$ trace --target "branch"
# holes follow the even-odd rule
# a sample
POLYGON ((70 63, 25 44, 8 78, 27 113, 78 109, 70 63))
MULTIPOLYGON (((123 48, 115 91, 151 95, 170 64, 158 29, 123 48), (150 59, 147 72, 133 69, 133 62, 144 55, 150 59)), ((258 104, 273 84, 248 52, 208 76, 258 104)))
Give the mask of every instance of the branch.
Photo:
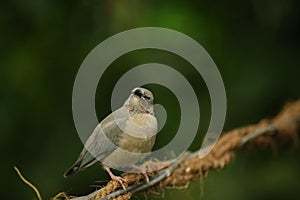
POLYGON ((261 120, 258 124, 243 127, 230 131, 222 136, 208 155, 203 158, 199 158, 199 151, 193 153, 189 152, 184 153, 180 158, 173 162, 157 162, 149 161, 143 165, 152 167, 161 166, 166 166, 162 170, 149 173, 150 180, 149 184, 144 182, 144 176, 140 174, 128 173, 122 175, 128 185, 127 189, 124 191, 117 181, 111 181, 104 187, 86 196, 71 198, 73 197, 67 197, 65 193, 61 193, 52 199, 55 200, 61 199, 84 200, 117 199, 130 199, 134 193, 142 191, 148 191, 152 189, 158 188, 176 187, 186 185, 193 180, 205 176, 210 170, 221 169, 231 161, 236 150, 247 150, 268 147, 272 149, 285 145, 293 147, 298 146, 300 127, 300 100, 287 104, 277 116, 271 120, 265 119, 261 120))
POLYGON ((27 185, 34 190, 35 193, 38 199, 38 200, 42 200, 41 196, 38 190, 34 185, 24 178, 24 177, 16 166, 14 166, 14 168, 21 180, 27 185))

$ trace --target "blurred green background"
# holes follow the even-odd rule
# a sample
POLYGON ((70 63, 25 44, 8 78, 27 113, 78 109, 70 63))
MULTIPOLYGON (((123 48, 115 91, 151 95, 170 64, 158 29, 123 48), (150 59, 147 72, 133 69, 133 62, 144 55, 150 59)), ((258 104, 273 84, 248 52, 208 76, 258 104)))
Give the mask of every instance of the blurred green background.
MULTIPOLYGON (((0 49, 0 78, 1 82, 0 113, 1 128, 0 143, 1 156, 0 167, 1 186, 0 199, 33 199, 35 196, 31 190, 21 182, 12 169, 15 164, 39 189, 45 200, 62 191, 75 195, 86 194, 96 189, 90 185, 102 185, 110 178, 99 166, 95 166, 73 177, 63 179, 63 172, 73 163, 82 147, 82 143, 77 135, 72 116, 72 89, 76 74, 83 60, 93 48, 108 37, 128 29, 147 26, 165 27, 179 31, 195 39, 208 51, 220 70, 226 87, 228 106, 225 130, 256 122, 263 117, 270 117, 277 113, 284 104, 300 97, 300 36, 300 2, 296 0, 202 1, 117 1, 83 0, 68 1, 46 0, 1 1, 0 5, 1 44, 0 49)), ((260 150, 251 153, 239 152, 233 162, 223 170, 211 172, 203 182, 203 199, 300 199, 300 151, 283 149, 276 155, 269 150, 260 150)), ((101 81, 103 85, 97 89, 96 108, 100 120, 110 112, 110 94, 116 80, 127 70, 136 65, 151 62, 163 63, 174 67, 187 66, 185 71, 181 71, 192 83, 199 79, 190 69, 185 61, 170 53, 156 50, 143 50, 129 53, 121 57, 112 64, 101 81)), ((200 199, 200 180, 191 183, 189 188, 184 190, 168 190, 158 195, 151 195, 150 199, 200 199)), ((198 134, 205 132, 210 112, 209 97, 204 84, 193 86, 201 103, 202 125, 198 134)), ((157 101, 167 106, 176 113, 177 102, 169 91, 156 85, 148 85, 157 97, 157 101)), ((175 113, 158 141, 160 146, 172 138, 171 131, 177 128, 178 120, 175 113)), ((200 147, 201 135, 190 148, 194 150, 200 147)))

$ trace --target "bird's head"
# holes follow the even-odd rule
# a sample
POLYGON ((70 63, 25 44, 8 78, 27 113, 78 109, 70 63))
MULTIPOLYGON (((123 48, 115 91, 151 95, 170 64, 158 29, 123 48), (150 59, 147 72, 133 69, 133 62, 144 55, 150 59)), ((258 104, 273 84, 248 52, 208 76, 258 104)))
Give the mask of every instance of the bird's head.
POLYGON ((152 92, 144 88, 140 88, 140 87, 132 90, 130 95, 124 105, 129 107, 129 109, 131 109, 135 111, 143 112, 153 114, 153 102, 154 98, 152 92))

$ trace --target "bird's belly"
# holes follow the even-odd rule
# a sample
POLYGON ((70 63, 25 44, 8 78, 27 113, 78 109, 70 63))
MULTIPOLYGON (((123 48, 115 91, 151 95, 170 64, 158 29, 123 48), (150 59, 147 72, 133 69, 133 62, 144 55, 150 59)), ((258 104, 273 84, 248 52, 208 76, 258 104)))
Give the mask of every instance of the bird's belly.
POLYGON ((130 167, 135 164, 139 161, 143 159, 146 155, 147 154, 132 153, 119 148, 117 149, 104 159, 102 163, 107 166, 111 168, 118 169, 123 169, 127 167, 130 167))
POLYGON ((121 139, 118 144, 118 147, 129 152, 138 153, 146 153, 150 152, 154 144, 155 140, 155 136, 154 136, 150 138, 138 138, 127 134, 123 134, 121 139))
POLYGON ((131 135, 124 134, 118 145, 118 148, 115 150, 103 160, 103 164, 108 166, 112 168, 116 168, 119 169, 125 167, 129 167, 141 160, 148 154, 146 153, 150 153, 155 141, 155 136, 151 138, 145 139, 138 138, 130 136, 131 135))

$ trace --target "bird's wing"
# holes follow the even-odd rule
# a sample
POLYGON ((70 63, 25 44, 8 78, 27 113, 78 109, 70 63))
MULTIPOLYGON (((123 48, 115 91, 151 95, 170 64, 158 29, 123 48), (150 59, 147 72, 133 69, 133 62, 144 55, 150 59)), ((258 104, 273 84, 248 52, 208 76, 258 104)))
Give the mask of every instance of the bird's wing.
POLYGON ((128 114, 126 114, 127 111, 122 107, 111 114, 104 119, 95 129, 86 142, 84 147, 77 160, 76 163, 80 163, 79 168, 84 168, 88 167, 92 165, 98 161, 102 161, 106 157, 112 153, 117 147, 120 139, 123 132, 120 127, 125 127, 126 123, 128 119, 128 114))

